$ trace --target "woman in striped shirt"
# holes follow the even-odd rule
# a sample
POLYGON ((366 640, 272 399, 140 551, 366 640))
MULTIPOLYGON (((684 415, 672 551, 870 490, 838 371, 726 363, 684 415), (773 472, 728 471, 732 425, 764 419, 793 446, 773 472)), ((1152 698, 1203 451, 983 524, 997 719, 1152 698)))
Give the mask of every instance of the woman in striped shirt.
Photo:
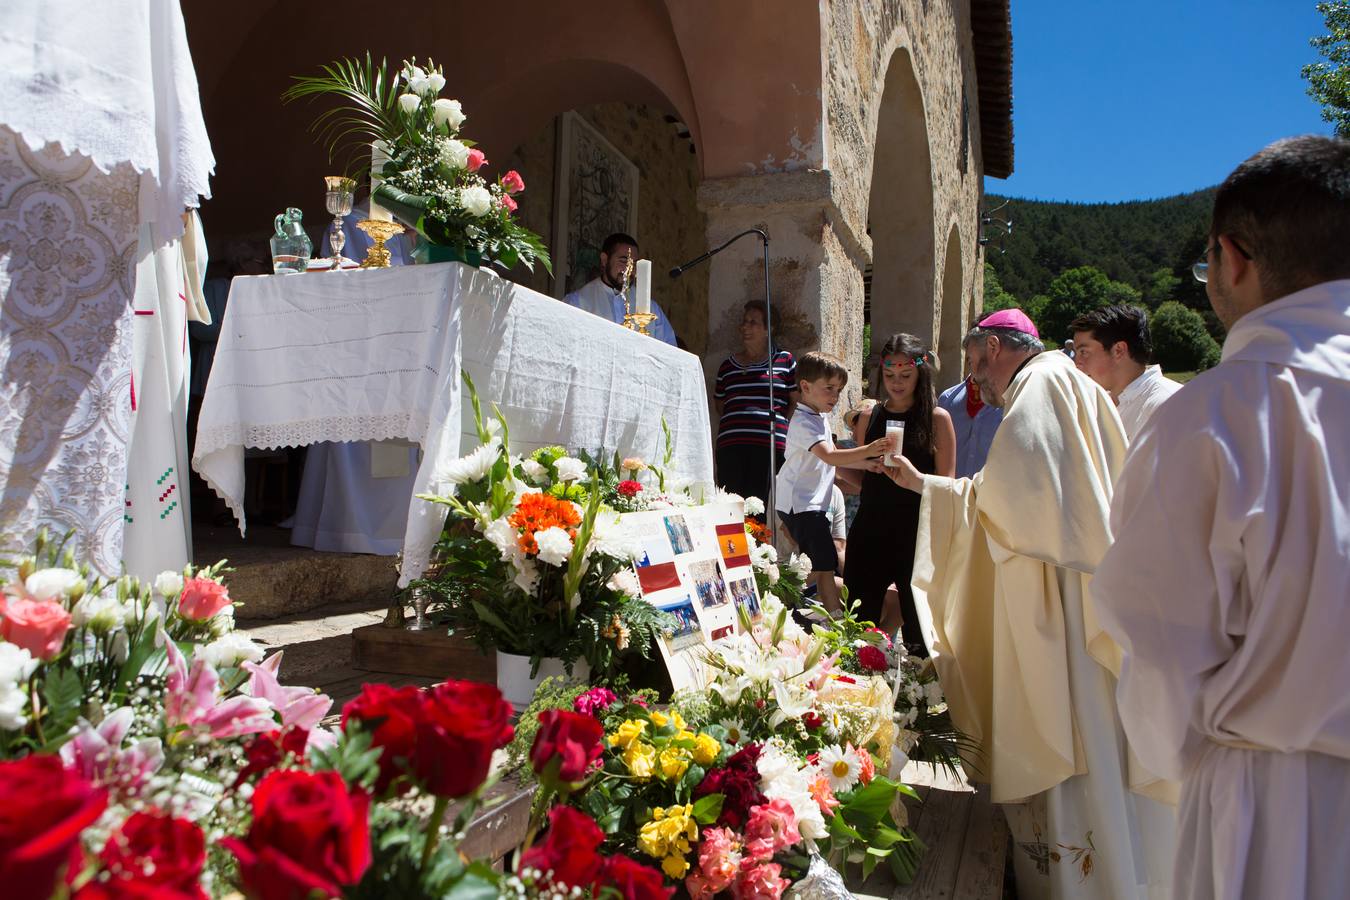
POLYGON ((743 347, 724 361, 718 371, 714 394, 719 420, 716 450, 718 484, 724 489, 745 497, 758 497, 768 505, 769 484, 783 461, 788 423, 797 400, 796 361, 790 352, 780 349, 770 352, 766 306, 761 300, 745 303, 740 329, 743 347), (771 414, 775 433, 775 459, 770 472, 769 450, 771 414), (773 410, 769 404, 769 386, 772 378, 773 410))

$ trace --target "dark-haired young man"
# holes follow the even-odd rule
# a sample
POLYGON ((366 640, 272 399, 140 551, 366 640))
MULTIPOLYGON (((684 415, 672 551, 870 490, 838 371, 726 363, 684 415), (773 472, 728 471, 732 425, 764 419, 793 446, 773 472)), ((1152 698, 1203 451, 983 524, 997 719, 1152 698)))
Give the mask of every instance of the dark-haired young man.
POLYGON ((1115 542, 1097 568, 1091 589, 1100 621, 1124 652, 1117 702, 1132 748, 1150 770, 1181 781, 1173 898, 1343 898, 1350 883, 1350 659, 1344 640, 1350 629, 1350 263, 1350 140, 1308 136, 1277 141, 1238 166, 1217 190, 1206 254, 1195 270, 1227 332, 1220 365, 1200 375, 1155 414, 1130 452, 1110 509, 1115 542))
MULTIPOLYGON (((608 236, 603 243, 600 254, 600 275, 577 290, 565 295, 564 302, 618 324, 623 324, 625 311, 622 289, 624 271, 638 260, 638 244, 634 238, 624 233, 615 233, 608 236)), ((676 335, 666 315, 654 298, 650 309, 657 318, 649 328, 651 335, 673 346, 677 344, 676 335)), ((631 275, 629 283, 631 290, 636 278, 631 275)))
POLYGON ((1138 307, 1118 304, 1097 309, 1076 318, 1071 324, 1074 364, 1085 374, 1108 391, 1116 404, 1127 438, 1132 442, 1156 409, 1182 386, 1163 375, 1159 366, 1151 364, 1152 346, 1146 311, 1138 307))

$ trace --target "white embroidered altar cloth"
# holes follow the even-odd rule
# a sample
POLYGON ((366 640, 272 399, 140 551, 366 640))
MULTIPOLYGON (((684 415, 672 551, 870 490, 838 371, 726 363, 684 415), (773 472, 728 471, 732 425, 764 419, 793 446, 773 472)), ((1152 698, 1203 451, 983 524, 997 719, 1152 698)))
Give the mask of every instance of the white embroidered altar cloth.
MULTIPOLYGON (((690 484, 712 486, 712 454, 706 390, 698 357, 585 313, 482 270, 450 263, 397 268, 234 278, 200 418, 192 465, 226 502, 244 530, 244 447, 272 448, 330 441, 409 439, 424 448, 413 493, 434 489, 433 472, 461 454, 461 434, 472 434, 471 412, 462 400, 461 368, 471 374, 487 412, 497 402, 510 426, 511 448, 517 453, 552 444, 661 459, 663 416, 674 435, 673 478, 690 484)), ((413 499, 404 540, 401 585, 422 573, 443 523, 445 508, 413 499)), ((476 438, 468 437, 463 451, 476 447, 476 438)))

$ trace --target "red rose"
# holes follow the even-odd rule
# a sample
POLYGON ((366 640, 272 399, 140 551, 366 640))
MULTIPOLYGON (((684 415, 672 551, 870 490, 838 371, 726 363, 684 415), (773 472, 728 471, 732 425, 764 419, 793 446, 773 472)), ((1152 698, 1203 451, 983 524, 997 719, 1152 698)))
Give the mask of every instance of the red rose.
POLYGON ((480 150, 476 148, 470 148, 468 152, 468 157, 466 166, 469 172, 475 172, 488 163, 484 153, 480 150))
POLYGON ((379 763, 381 772, 375 788, 381 795, 397 777, 410 773, 410 762, 415 748, 417 723, 421 717, 424 697, 420 689, 410 686, 396 689, 386 684, 368 684, 363 687, 362 693, 344 706, 342 716, 342 729, 347 732, 353 719, 358 726, 372 735, 372 746, 383 748, 379 763))
POLYGON ((633 497, 644 489, 639 481, 632 480, 625 480, 619 482, 616 489, 619 494, 626 497, 633 497))
POLYGON ((525 186, 523 179, 517 171, 513 169, 507 172, 501 179, 500 183, 502 187, 507 193, 512 194, 518 193, 524 190, 525 186))
POLYGON ((237 775, 234 783, 235 787, 259 775, 270 771, 283 762, 288 754, 294 756, 297 761, 303 761, 308 741, 308 731, 297 727, 293 727, 285 730, 256 735, 245 746, 244 750, 247 762, 237 775))
POLYGON ((104 882, 95 880, 86 884, 73 894, 73 900, 204 900, 208 896, 198 888, 191 890, 184 890, 151 882, 122 880, 104 882))
POLYGON ((873 672, 886 672, 889 667, 884 652, 877 647, 868 644, 857 649, 857 656, 859 663, 865 670, 873 672))
POLYGON ((808 730, 817 730, 822 726, 823 720, 818 714, 813 711, 808 711, 801 717, 803 723, 808 730))
POLYGON ((550 826, 544 842, 533 846, 521 856, 521 865, 552 873, 552 880, 572 887, 591 888, 599 875, 604 860, 595 852, 605 837, 603 832, 589 816, 571 807, 558 805, 550 813, 550 826))
POLYGON ((615 887, 626 900, 665 900, 673 895, 675 888, 665 886, 662 873, 656 869, 638 862, 622 854, 616 854, 605 860, 599 879, 600 886, 615 887))
POLYGON ((200 621, 210 619, 231 603, 226 587, 221 583, 208 578, 194 577, 186 581, 179 598, 178 607, 180 615, 189 620, 200 621))
POLYGON ((0 598, 0 635, 7 641, 27 650, 35 658, 49 661, 59 654, 63 647, 65 636, 71 625, 72 616, 59 601, 53 600, 36 601, 20 597, 16 598, 0 598))
POLYGON ((200 888, 199 880, 206 856, 204 836, 200 828, 191 822, 166 815, 136 812, 126 820, 119 831, 109 839, 99 857, 102 866, 110 876, 106 886, 114 889, 112 894, 134 882, 141 886, 157 885, 175 890, 183 895, 205 899, 207 894, 200 888))
POLYGON ((891 638, 883 629, 876 627, 871 627, 865 630, 868 632, 876 633, 882 636, 885 640, 885 644, 888 649, 893 647, 893 643, 891 638))
POLYGON ((79 834, 99 818, 108 803, 106 793, 66 768, 59 757, 48 755, 31 755, 20 760, 0 762, 0 883, 8 900, 45 900, 52 895, 63 865, 75 871, 81 864, 79 834))
POLYGON ((509 212, 514 212, 518 209, 518 205, 511 196, 507 194, 503 194, 500 199, 500 205, 509 212))
POLYGON ((482 785, 489 773, 493 751, 508 744, 515 733, 510 721, 514 710, 494 685, 469 681, 448 681, 432 688, 426 693, 421 717, 417 723, 417 737, 412 761, 413 769, 427 791, 438 796, 456 798, 466 796, 482 785))
POLYGON ((328 896, 342 895, 342 887, 357 884, 372 861, 368 819, 369 797, 362 790, 350 791, 335 771, 312 773, 294 769, 270 772, 259 784, 252 798, 253 822, 246 839, 228 838, 220 842, 238 857, 240 880, 251 896, 263 900, 306 900, 316 891, 328 896))
POLYGON ((554 760, 558 761, 554 770, 547 776, 550 780, 572 783, 582 781, 591 765, 599 758, 603 750, 602 740, 604 735, 603 725, 594 716, 558 709, 550 709, 539 714, 540 727, 535 737, 530 753, 530 759, 535 772, 543 776, 554 760))

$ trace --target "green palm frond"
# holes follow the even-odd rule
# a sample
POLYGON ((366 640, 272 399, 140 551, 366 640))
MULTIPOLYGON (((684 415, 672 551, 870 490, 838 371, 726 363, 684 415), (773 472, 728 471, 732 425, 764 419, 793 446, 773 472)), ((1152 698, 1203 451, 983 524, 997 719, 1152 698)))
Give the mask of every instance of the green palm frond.
POLYGON ((397 99, 400 90, 398 75, 389 75, 385 58, 377 66, 368 52, 363 62, 357 59, 344 59, 321 67, 323 74, 314 76, 295 76, 295 83, 281 95, 284 102, 332 95, 345 103, 318 114, 311 126, 327 149, 330 162, 340 157, 347 159, 348 174, 358 174, 367 163, 370 143, 380 139, 392 144, 406 129, 398 114, 397 99))

